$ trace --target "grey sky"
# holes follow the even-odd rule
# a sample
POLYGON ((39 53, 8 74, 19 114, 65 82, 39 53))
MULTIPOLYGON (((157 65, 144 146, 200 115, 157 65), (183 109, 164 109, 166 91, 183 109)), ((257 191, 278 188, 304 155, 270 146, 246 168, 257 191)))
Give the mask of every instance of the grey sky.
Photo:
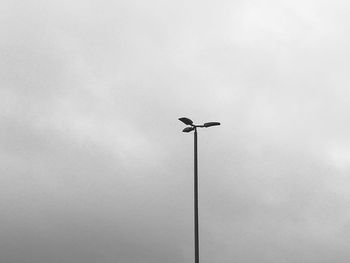
POLYGON ((348 1, 155 1, 63 1, 34 1, 3 0, 0 10, 0 260, 5 263, 164 263, 193 262, 192 202, 193 140, 192 135, 180 133, 184 126, 176 119, 186 115, 197 122, 220 121, 222 126, 199 132, 201 262, 280 263, 313 263, 348 262, 350 255, 350 105, 349 72, 350 67, 349 6, 348 1))

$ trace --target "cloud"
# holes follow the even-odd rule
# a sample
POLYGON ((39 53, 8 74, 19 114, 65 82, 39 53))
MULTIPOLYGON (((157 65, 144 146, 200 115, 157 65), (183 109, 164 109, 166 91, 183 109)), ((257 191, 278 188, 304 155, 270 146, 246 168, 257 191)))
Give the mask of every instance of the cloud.
POLYGON ((191 2, 89 1, 34 1, 29 4, 16 1, 4 3, 1 26, 0 95, 1 195, 1 257, 7 262, 153 262, 192 262, 192 135, 181 134, 182 125, 176 119, 185 115, 199 123, 207 121, 220 121, 223 126, 199 132, 201 252, 201 262, 344 262, 348 257, 348 196, 349 143, 347 71, 348 67, 347 4, 342 1, 293 1, 247 1, 191 2))

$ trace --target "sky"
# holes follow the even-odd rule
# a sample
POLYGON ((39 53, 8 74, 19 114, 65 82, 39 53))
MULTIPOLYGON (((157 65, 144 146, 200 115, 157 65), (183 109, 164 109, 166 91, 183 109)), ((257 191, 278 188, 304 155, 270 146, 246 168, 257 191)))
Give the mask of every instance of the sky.
POLYGON ((200 263, 301 263, 349 262, 350 254, 350 176, 350 93, 348 72, 350 68, 350 3, 339 0, 200 1, 74 0, 34 0, 30 1, 2 0, 0 13, 0 261, 6 263, 193 263, 193 135, 180 132, 185 127, 177 118, 186 116, 199 124, 210 121, 220 121, 222 126, 199 130, 199 183, 200 263))

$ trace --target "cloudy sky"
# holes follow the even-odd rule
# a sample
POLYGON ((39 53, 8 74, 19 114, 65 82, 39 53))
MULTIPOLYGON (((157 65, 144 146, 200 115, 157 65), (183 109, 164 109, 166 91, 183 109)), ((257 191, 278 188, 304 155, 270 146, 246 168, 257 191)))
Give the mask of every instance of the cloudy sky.
POLYGON ((340 0, 205 1, 69 0, 3 0, 0 10, 0 262, 10 263, 193 263, 193 137, 180 131, 185 127, 176 119, 185 116, 198 122, 220 121, 222 126, 200 131, 199 142, 201 263, 242 263, 347 263, 350 257, 350 76, 350 3, 340 0))

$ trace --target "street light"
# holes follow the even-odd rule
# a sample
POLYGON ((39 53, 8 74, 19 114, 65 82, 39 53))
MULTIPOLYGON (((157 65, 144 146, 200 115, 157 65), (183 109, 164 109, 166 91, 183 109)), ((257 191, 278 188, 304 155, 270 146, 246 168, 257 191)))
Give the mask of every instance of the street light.
POLYGON ((197 140, 197 128, 206 128, 220 125, 220 123, 218 122, 209 122, 205 123, 202 125, 194 125, 192 120, 189 119, 185 117, 181 117, 183 118, 179 118, 180 121, 189 126, 183 129, 183 132, 188 133, 194 130, 194 231, 195 259, 195 263, 199 263, 199 242, 198 211, 198 161, 197 140))

